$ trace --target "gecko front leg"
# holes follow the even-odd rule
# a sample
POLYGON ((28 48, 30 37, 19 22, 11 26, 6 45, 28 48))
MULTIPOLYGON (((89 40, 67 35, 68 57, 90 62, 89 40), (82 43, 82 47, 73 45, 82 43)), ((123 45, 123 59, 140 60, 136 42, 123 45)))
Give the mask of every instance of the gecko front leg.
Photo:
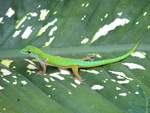
POLYGON ((39 62, 42 68, 42 74, 45 74, 46 73, 47 63, 48 59, 44 60, 39 60, 39 62))

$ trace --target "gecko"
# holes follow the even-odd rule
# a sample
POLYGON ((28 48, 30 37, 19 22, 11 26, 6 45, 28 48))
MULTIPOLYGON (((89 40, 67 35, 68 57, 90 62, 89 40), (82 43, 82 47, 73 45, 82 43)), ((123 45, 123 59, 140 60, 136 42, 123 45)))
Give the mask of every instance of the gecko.
POLYGON ((73 73, 73 74, 77 80, 82 81, 81 77, 79 73, 79 69, 80 69, 84 68, 83 69, 95 67, 101 66, 114 63, 121 61, 129 57, 136 49, 138 45, 138 42, 133 48, 126 53, 122 55, 118 56, 114 58, 99 60, 93 61, 89 61, 81 59, 68 58, 59 56, 51 55, 44 52, 39 48, 34 46, 29 45, 22 49, 21 52, 21 53, 26 54, 36 59, 40 64, 42 68, 43 73, 47 72, 46 71, 47 66, 52 66, 65 69, 71 69, 73 73))

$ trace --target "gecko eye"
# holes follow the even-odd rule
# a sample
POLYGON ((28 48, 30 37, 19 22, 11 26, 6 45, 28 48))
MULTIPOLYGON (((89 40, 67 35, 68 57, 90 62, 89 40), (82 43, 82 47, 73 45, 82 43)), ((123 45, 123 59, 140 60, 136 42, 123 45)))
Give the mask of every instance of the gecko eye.
POLYGON ((30 54, 32 52, 30 51, 26 51, 30 54))

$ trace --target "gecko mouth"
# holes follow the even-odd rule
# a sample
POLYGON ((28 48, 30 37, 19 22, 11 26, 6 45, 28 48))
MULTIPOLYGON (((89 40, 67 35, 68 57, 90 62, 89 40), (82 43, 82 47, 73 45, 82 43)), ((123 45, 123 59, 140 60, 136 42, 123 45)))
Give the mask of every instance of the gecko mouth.
POLYGON ((23 54, 31 54, 31 51, 28 51, 24 49, 22 49, 21 52, 23 54))

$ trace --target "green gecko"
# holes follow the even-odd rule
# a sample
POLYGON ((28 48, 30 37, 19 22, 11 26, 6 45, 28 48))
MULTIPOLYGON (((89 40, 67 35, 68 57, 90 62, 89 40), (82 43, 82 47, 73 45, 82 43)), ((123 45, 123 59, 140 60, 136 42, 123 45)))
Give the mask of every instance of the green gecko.
POLYGON ((82 68, 88 68, 100 66, 110 64, 117 62, 118 62, 127 58, 135 51, 138 45, 138 42, 130 51, 125 54, 114 58, 101 60, 93 61, 86 61, 82 59, 65 58, 65 57, 51 55, 43 52, 43 51, 36 47, 32 46, 30 46, 30 45, 26 47, 21 50, 21 53, 26 54, 27 54, 32 57, 33 57, 41 64, 43 71, 44 74, 46 71, 46 67, 47 65, 57 67, 59 68, 72 69, 72 71, 75 76, 75 78, 81 81, 82 80, 79 73, 79 69, 82 68))

